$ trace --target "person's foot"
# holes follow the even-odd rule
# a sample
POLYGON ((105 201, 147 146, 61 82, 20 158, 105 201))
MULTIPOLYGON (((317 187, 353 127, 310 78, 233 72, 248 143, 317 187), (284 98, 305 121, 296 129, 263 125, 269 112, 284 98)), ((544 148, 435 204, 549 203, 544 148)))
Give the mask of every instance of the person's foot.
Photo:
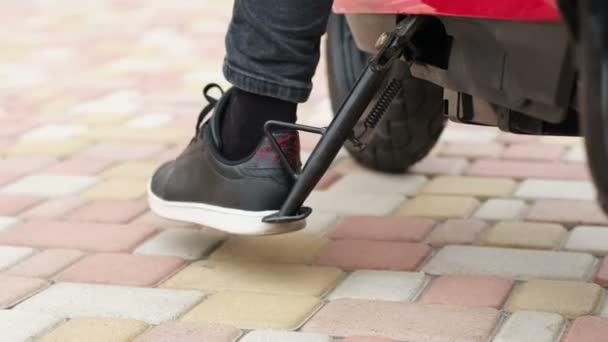
MULTIPOLYGON (((290 190, 294 181, 283 165, 279 156, 272 147, 267 137, 263 137, 255 149, 249 156, 237 161, 231 161, 224 158, 221 153, 221 121, 232 92, 229 90, 217 101, 206 95, 211 104, 201 112, 196 128, 196 134, 184 152, 174 160, 164 164, 157 169, 151 179, 148 191, 148 199, 151 210, 156 214, 165 218, 199 224, 231 233, 257 235, 282 233, 300 229, 306 225, 304 221, 276 225, 262 222, 262 218, 277 212, 290 190), (215 106, 214 114, 206 123, 202 123, 204 116, 215 106)), ((296 130, 273 133, 293 169, 298 171, 301 166, 299 151, 299 137, 296 130)))

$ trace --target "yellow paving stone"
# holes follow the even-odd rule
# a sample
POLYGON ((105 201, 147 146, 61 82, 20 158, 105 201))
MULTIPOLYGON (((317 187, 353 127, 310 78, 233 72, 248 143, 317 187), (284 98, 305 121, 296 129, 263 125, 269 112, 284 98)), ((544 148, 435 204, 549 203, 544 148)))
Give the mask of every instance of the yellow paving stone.
POLYGON ((84 197, 92 199, 112 199, 121 200, 136 199, 142 196, 146 193, 147 180, 132 179, 124 178, 112 178, 99 183, 83 193, 84 197))
POLYGON ((520 284, 514 291, 506 307, 506 309, 512 312, 517 311, 536 311, 553 312, 558 313, 568 318, 573 318, 594 313, 602 294, 602 289, 598 284, 591 283, 568 281, 540 280, 533 280, 520 284))
POLYGON ((230 325, 243 329, 271 329, 292 330, 296 329, 309 317, 314 313, 321 303, 318 298, 310 296, 295 296, 246 292, 227 291, 212 295, 183 316, 182 321, 206 321, 230 325))
POLYGON ((398 214, 404 216, 434 217, 439 218, 465 218, 471 215, 475 209, 479 206, 480 202, 476 199, 472 197, 458 196, 443 196, 421 195, 407 202, 405 206, 399 210, 398 214))
POLYGON ((198 261, 188 266, 163 283, 161 287, 168 288, 201 290, 206 292, 225 291, 223 290, 245 291, 294 295, 320 296, 332 289, 341 277, 343 273, 340 269, 332 267, 279 264, 269 264, 254 262, 240 262, 198 261))
POLYGON ((89 134, 93 139, 101 141, 118 142, 132 142, 155 143, 181 143, 191 138, 191 133, 183 130, 168 127, 140 129, 138 128, 112 127, 102 127, 93 129, 89 134))
POLYGON ((93 113, 85 115, 82 119, 83 122, 95 127, 112 126, 117 126, 123 124, 134 116, 134 114, 128 113, 105 113, 101 112, 99 113, 93 113))
POLYGON ((232 237, 227 241, 215 252, 209 258, 216 260, 239 260, 262 261, 285 263, 311 264, 314 260, 318 252, 324 245, 328 243, 328 239, 319 235, 286 234, 282 235, 259 237, 244 236, 232 237))
POLYGON ((104 172, 102 175, 105 177, 137 178, 143 178, 147 179, 151 177, 157 167, 159 166, 158 163, 151 162, 135 161, 130 161, 128 162, 124 162, 112 167, 104 172))
POLYGON ((81 139, 69 139, 67 140, 54 140, 50 141, 46 140, 42 140, 20 141, 9 147, 3 153, 10 156, 24 156, 28 157, 39 156, 62 157, 66 157, 75 153, 83 149, 90 144, 81 139))
POLYGON ((543 223, 521 222, 500 222, 486 231, 482 237, 480 243, 484 245, 504 247, 527 248, 550 249, 557 248, 567 233, 566 229, 559 224, 543 223))
POLYGON ((517 184, 514 180, 506 178, 467 177, 461 176, 442 176, 434 179, 430 182, 422 189, 422 193, 429 194, 460 195, 464 195, 488 197, 505 196, 510 195, 514 190, 517 184))
POLYGON ((141 321, 124 319, 98 318, 74 318, 57 327, 42 337, 41 342, 80 342, 84 341, 91 342, 125 342, 130 341, 146 329, 147 325, 141 321))

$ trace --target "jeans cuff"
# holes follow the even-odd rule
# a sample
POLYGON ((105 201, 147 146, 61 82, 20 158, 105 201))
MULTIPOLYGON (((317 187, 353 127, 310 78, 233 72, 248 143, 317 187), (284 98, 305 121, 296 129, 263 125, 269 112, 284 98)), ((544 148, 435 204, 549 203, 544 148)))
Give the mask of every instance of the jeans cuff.
POLYGON ((301 103, 307 101, 311 93, 312 87, 296 87, 287 85, 279 84, 245 72, 229 64, 228 61, 224 61, 223 70, 224 78, 234 86, 245 91, 256 94, 280 99, 288 102, 301 103))

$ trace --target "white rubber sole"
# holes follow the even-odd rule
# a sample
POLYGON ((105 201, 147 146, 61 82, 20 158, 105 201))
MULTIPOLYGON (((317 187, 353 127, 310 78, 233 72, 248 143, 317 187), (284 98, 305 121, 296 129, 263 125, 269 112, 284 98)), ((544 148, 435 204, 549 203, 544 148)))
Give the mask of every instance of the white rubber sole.
POLYGON ((306 224, 306 220, 299 221, 283 224, 271 224, 262 222, 263 218, 276 212, 275 210, 267 211, 249 211, 227 208, 199 203, 166 201, 160 198, 153 193, 149 183, 148 188, 148 200, 150 208, 156 215, 167 219, 194 223, 218 230, 233 234, 244 235, 265 235, 286 233, 296 231, 305 228, 306 224))

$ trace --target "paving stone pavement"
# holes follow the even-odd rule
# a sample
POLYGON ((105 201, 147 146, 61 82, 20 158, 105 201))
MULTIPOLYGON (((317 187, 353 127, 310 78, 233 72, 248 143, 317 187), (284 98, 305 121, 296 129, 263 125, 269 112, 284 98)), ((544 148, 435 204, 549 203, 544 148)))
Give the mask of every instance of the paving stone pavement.
MULTIPOLYGON (((231 1, 152 2, 140 0, 94 0, 78 3, 43 0, 3 2, 0 21, 11 30, 0 30, 0 284, 0 341, 232 341, 373 342, 408 341, 597 342, 608 338, 608 219, 596 204, 580 138, 518 136, 487 128, 449 124, 435 149, 405 175, 382 175, 359 167, 343 152, 307 202, 316 208, 305 230, 287 235, 256 238, 230 236, 212 230, 157 218, 148 209, 145 197, 147 179, 158 164, 177 155, 188 142, 203 98, 199 94, 206 81, 227 85, 222 76, 223 41, 230 15, 231 1)), ((310 101, 300 106, 300 121, 311 124, 328 123, 331 114, 322 60, 310 101)), ((310 154, 317 137, 302 135, 303 156, 310 154)))

